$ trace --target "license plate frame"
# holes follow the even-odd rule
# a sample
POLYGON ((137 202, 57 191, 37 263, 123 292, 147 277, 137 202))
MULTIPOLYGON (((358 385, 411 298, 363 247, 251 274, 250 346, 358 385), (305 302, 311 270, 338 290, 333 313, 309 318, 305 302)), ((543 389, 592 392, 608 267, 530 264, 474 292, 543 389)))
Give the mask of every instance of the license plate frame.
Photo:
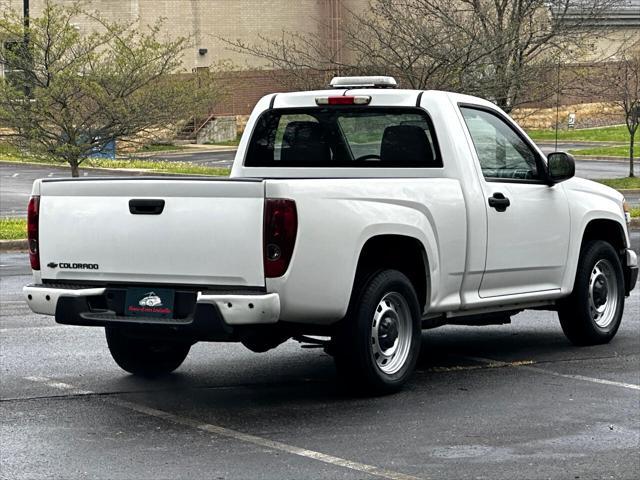
POLYGON ((132 287, 127 288, 124 307, 124 316, 134 317, 173 318, 174 314, 175 290, 173 289, 148 287, 132 287))

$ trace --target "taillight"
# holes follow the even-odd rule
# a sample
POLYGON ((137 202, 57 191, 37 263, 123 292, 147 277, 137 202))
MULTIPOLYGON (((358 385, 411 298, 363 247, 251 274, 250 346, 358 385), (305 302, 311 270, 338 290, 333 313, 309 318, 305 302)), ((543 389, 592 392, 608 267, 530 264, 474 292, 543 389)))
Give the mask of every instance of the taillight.
POLYGON ((265 199, 263 245, 264 267, 265 276, 268 278, 280 277, 286 272, 293 253, 297 231, 297 214, 296 205, 293 200, 281 199, 265 199))
POLYGON ((32 270, 40 270, 39 245, 39 210, 40 196, 32 196, 29 201, 27 215, 27 232, 30 262, 32 270))

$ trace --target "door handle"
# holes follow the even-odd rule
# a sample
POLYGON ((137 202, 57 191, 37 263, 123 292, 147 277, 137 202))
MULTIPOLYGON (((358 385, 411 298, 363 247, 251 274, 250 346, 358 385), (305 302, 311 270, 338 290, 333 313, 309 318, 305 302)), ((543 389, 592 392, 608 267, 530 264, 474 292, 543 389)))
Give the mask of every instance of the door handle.
POLYGON ((488 198, 488 203, 490 207, 495 208, 499 212, 504 212, 510 205, 510 200, 504 196, 504 194, 498 192, 493 194, 493 196, 488 198))
POLYGON ((165 201, 161 199, 130 199, 129 202, 129 209, 131 214, 148 215, 157 215, 161 214, 163 210, 165 205, 165 201))

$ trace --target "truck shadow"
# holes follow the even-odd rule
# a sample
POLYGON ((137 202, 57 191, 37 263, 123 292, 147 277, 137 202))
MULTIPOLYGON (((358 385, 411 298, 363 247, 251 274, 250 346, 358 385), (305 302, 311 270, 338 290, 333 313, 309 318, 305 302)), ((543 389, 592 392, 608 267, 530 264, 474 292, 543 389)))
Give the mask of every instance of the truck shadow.
MULTIPOLYGON (((423 332, 422 347, 415 377, 403 390, 393 395, 378 397, 360 396, 338 384, 332 359, 316 350, 312 352, 290 348, 255 356, 255 361, 238 363, 239 359, 214 361, 208 370, 199 360, 171 375, 152 381, 125 375, 110 385, 122 392, 130 391, 133 398, 157 409, 196 415, 201 420, 234 428, 255 430, 263 427, 274 428, 279 418, 287 417, 286 423, 349 422, 352 415, 372 419, 384 412, 397 408, 398 402, 416 402, 427 405, 433 392, 446 396, 459 390, 477 389, 486 391, 483 379, 491 369, 482 369, 478 358, 502 361, 544 361, 594 358, 613 354, 612 346, 577 348, 568 343, 561 331, 529 329, 512 330, 496 328, 445 327, 442 331, 423 332)), ((513 378, 505 378, 501 388, 508 389, 513 378)), ((456 401, 466 402, 464 398, 456 397, 456 401)))
POLYGON ((583 353, 587 353, 589 349, 580 349, 569 343, 558 326, 558 331, 524 330, 520 329, 516 331, 502 327, 446 327, 432 331, 423 332, 420 358, 417 365, 419 369, 423 368, 455 366, 467 364, 473 358, 502 361, 524 361, 551 360, 579 356, 583 353))

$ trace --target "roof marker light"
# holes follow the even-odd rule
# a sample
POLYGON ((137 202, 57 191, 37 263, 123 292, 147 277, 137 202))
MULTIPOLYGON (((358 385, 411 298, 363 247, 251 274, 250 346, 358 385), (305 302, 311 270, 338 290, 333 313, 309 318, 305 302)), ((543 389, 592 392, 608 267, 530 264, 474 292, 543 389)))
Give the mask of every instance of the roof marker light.
POLYGON ((371 100, 371 96, 326 96, 324 97, 316 97, 315 101, 317 105, 368 105, 371 100))
POLYGON ((331 81, 329 85, 330 88, 344 88, 348 89, 363 88, 397 88, 397 82, 393 77, 387 76, 348 76, 344 77, 334 77, 331 81))

